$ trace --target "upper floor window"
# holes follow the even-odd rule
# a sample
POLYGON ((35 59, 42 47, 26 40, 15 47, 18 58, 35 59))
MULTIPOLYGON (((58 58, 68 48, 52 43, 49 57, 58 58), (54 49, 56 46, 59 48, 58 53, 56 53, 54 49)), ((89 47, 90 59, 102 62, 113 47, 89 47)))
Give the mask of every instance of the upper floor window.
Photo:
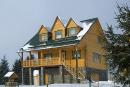
POLYGON ((75 36, 77 33, 76 28, 73 28, 69 29, 69 30, 68 34, 69 32, 69 36, 75 36))
POLYGON ((48 37, 47 38, 47 33, 43 33, 39 35, 39 39, 41 43, 42 42, 47 41, 48 37))
POLYGON ((101 58, 100 54, 93 52, 93 62, 97 63, 101 63, 101 58))
POLYGON ((62 32, 63 31, 59 30, 55 32, 55 38, 58 39, 62 38, 62 32))
POLYGON ((80 58, 81 56, 81 51, 79 50, 75 51, 72 51, 72 54, 73 58, 80 58))

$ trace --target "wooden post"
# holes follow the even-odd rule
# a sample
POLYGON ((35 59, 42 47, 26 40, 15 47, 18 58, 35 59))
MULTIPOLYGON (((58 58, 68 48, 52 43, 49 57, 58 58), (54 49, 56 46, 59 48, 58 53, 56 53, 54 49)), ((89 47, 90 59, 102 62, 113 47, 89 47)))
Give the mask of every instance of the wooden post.
POLYGON ((61 65, 62 69, 62 79, 63 83, 65 83, 64 72, 64 67, 62 66, 61 65))
POLYGON ((64 75, 64 70, 63 66, 59 66, 59 70, 61 78, 62 78, 62 82, 64 83, 65 82, 64 75))
POLYGON ((29 82, 31 86, 32 84, 32 70, 33 69, 29 68, 29 82))
POLYGON ((22 85, 24 85, 24 81, 23 70, 23 51, 22 49, 21 56, 21 66, 22 78, 22 85))
POLYGON ((32 73, 31 64, 31 60, 30 62, 31 58, 31 51, 29 51, 29 68, 30 66, 29 71, 29 80, 31 86, 32 84, 32 73))
POLYGON ((61 64, 62 63, 61 58, 61 49, 59 49, 59 64, 61 64))
POLYGON ((41 85, 44 85, 44 69, 45 68, 41 67, 41 73, 40 71, 41 76, 40 74, 40 79, 41 85))
POLYGON ((75 52, 76 54, 76 79, 77 83, 79 83, 78 74, 78 58, 77 53, 78 53, 77 50, 78 52, 77 47, 75 51, 77 51, 75 52))

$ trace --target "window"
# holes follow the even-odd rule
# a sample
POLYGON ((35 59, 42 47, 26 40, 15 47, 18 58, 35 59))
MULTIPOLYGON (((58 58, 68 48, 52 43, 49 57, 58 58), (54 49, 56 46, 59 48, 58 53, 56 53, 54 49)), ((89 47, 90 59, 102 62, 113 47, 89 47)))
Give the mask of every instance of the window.
POLYGON ((96 37, 96 42, 99 43, 101 43, 101 37, 99 36, 96 37))
POLYGON ((51 53, 46 53, 48 54, 44 54, 44 58, 47 59, 52 57, 51 53))
POLYGON ((47 41, 48 37, 47 39, 47 34, 45 33, 41 33, 43 34, 40 34, 39 38, 40 42, 42 42, 47 41))
POLYGON ((77 28, 73 28, 69 29, 69 33, 68 31, 69 35, 70 36, 75 36, 77 32, 76 29, 77 28))
POLYGON ((55 32, 55 38, 58 39, 62 38, 62 32, 59 30, 55 32))
POLYGON ((72 51, 72 54, 73 58, 77 58, 75 57, 80 58, 81 57, 81 53, 80 50, 76 50, 78 51, 72 51))
POLYGON ((100 54, 94 52, 93 55, 93 62, 97 63, 101 63, 101 58, 100 54))

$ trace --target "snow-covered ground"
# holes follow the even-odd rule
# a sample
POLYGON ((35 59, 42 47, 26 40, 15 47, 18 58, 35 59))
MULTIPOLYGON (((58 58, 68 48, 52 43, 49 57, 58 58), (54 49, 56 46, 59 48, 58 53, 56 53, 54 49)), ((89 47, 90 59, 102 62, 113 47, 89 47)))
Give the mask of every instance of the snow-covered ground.
MULTIPOLYGON (((98 82, 94 82, 90 85, 93 85, 90 87, 122 87, 122 85, 120 84, 115 83, 112 81, 102 81, 98 82)), ((82 84, 78 84, 74 83, 76 84, 52 84, 48 85, 48 87, 89 87, 89 83, 82 84)), ((42 86, 38 86, 30 85, 32 86, 28 85, 21 85, 18 87, 47 87, 46 85, 42 86)), ((6 87, 4 85, 0 85, 0 87, 6 87)))

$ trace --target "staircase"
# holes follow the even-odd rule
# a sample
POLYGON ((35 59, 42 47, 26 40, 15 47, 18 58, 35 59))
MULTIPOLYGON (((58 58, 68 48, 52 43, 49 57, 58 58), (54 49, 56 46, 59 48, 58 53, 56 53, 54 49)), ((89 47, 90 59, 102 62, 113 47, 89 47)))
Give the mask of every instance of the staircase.
MULTIPOLYGON (((76 78, 76 68, 73 68, 67 65, 63 64, 64 68, 68 73, 72 75, 75 80, 76 78)), ((80 70, 78 70, 78 79, 83 80, 85 80, 85 74, 82 74, 84 73, 80 70)))

